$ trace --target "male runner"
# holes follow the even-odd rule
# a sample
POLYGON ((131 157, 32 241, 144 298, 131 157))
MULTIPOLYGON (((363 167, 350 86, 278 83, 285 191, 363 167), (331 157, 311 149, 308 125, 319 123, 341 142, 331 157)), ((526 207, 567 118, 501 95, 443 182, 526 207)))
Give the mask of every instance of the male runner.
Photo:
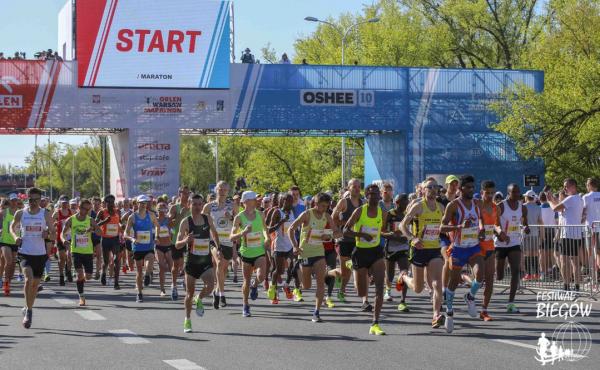
POLYGON ((159 227, 156 231, 157 239, 156 237, 155 254, 158 260, 159 270, 159 278, 160 296, 162 297, 166 296, 165 285, 166 275, 167 271, 172 271, 173 260, 172 259, 172 251, 175 247, 172 243, 172 232, 173 224, 172 220, 168 215, 168 206, 164 201, 160 201, 157 206, 159 227))
POLYGON ((587 226, 591 228, 592 242, 591 248, 597 248, 598 250, 596 254, 596 268, 600 270, 600 194, 599 190, 600 182, 597 178, 588 178, 586 182, 586 188, 588 193, 583 196, 584 212, 587 226))
MULTIPOLYGON (((103 253, 100 234, 92 233, 92 242, 94 246, 94 251, 96 258, 96 272, 94 276, 94 280, 100 279, 100 273, 102 266, 103 253)), ((90 218, 96 219, 98 214, 102 208, 101 199, 97 195, 92 198, 92 209, 90 213, 90 218)), ((72 199, 76 207, 79 203, 79 199, 72 199)), ((78 211, 72 209, 72 214, 74 214, 78 211)))
POLYGON ((258 285, 264 280, 266 273, 266 266, 265 247, 268 243, 266 232, 267 228, 264 221, 263 215, 257 209, 257 196, 255 192, 251 191, 245 191, 242 195, 241 200, 245 209, 234 218, 230 239, 234 241, 240 240, 240 253, 243 264, 243 282, 242 286, 243 304, 243 316, 247 318, 251 316, 248 300, 249 293, 251 299, 255 301, 258 296, 258 285), (251 280, 254 269, 256 269, 256 279, 251 280))
POLYGON ((78 212, 67 220, 62 231, 66 246, 70 246, 74 267, 77 273, 77 289, 79 297, 79 306, 84 307, 86 303, 84 292, 84 284, 86 280, 90 280, 93 272, 93 263, 94 249, 92 239, 92 232, 102 232, 94 220, 88 215, 92 208, 92 203, 87 199, 82 199, 79 204, 78 212), (67 231, 71 231, 71 238, 69 241, 66 237, 67 231))
POLYGON ((95 220, 98 225, 101 229, 101 240, 103 260, 101 279, 101 284, 106 286, 106 277, 107 269, 112 256, 113 263, 114 289, 119 291, 120 287, 119 284, 120 264, 122 252, 120 242, 121 229, 120 225, 121 215, 120 211, 115 206, 115 197, 110 194, 104 197, 105 208, 101 209, 98 213, 95 220))
MULTIPOLYGON (((58 250, 59 264, 59 286, 65 286, 65 274, 70 282, 72 281, 72 275, 70 270, 71 260, 70 254, 65 245, 65 240, 62 239, 62 229, 67 219, 73 215, 73 214, 69 207, 69 199, 63 195, 59 197, 59 208, 54 212, 53 217, 57 232, 56 246, 58 250)), ((65 238, 70 238, 70 234, 65 234, 65 238)))
POLYGON ((183 219, 178 229, 177 241, 175 245, 176 249, 182 250, 187 245, 187 255, 185 267, 185 278, 186 284, 184 332, 188 333, 192 331, 190 315, 192 307, 192 301, 195 300, 196 308, 196 314, 203 317, 204 311, 204 307, 202 303, 202 299, 210 294, 214 288, 214 278, 212 259, 210 249, 210 241, 211 237, 217 249, 219 245, 219 236, 214 224, 211 216, 202 213, 203 207, 203 199, 201 195, 196 194, 191 197, 191 215, 183 219), (196 280, 201 278, 205 284, 198 296, 194 299, 196 280))
MULTIPOLYGON (((0 253, 3 265, 0 271, 4 270, 3 291, 5 296, 10 296, 10 283, 14 275, 16 258, 18 249, 15 240, 10 231, 10 225, 14 218, 14 216, 18 209, 17 206, 17 201, 18 197, 16 193, 11 193, 8 198, 8 206, 2 210, 0 216, 2 227, 2 231, 0 237, 0 253)), ((2 277, 0 274, 0 280, 2 277)))
MULTIPOLYGON (((398 266, 399 271, 407 271, 409 267, 409 248, 408 239, 402 235, 400 224, 404 217, 408 203, 408 195, 404 193, 395 197, 394 201, 395 207, 388 212, 387 221, 387 232, 394 232, 395 237, 386 240, 385 247, 385 251, 386 257, 385 261, 386 267, 386 287, 384 296, 384 300, 391 302, 393 299, 391 295, 391 286, 395 276, 395 268, 398 266)), ((409 309, 405 301, 408 287, 405 283, 401 289, 401 300, 397 307, 399 312, 408 312, 409 309)))
MULTIPOLYGON (((338 227, 343 228, 355 210, 362 206, 363 203, 360 192, 361 188, 361 182, 357 179, 351 179, 348 183, 349 197, 340 199, 333 211, 332 218, 336 222, 338 227)), ((342 277, 341 286, 337 297, 340 302, 346 303, 345 294, 347 285, 350 278, 351 272, 346 263, 350 258, 355 247, 355 239, 351 237, 344 237, 338 240, 341 275, 342 277)), ((362 311, 368 312, 372 311, 372 306, 366 302, 366 297, 364 297, 362 311)))
POLYGON ((460 179, 460 196, 449 203, 441 223, 440 233, 449 233, 452 243, 449 256, 450 264, 450 277, 446 293, 446 313, 445 328, 448 333, 453 332, 454 322, 454 317, 453 303, 455 291, 462 279, 461 273, 464 266, 468 264, 472 267, 475 277, 471 284, 470 291, 464 294, 464 300, 468 308, 468 314, 472 317, 476 317, 477 313, 475 298, 483 280, 483 276, 481 248, 478 241, 485 238, 485 230, 481 220, 479 207, 473 199, 475 180, 472 175, 463 175, 460 179))
MULTIPOLYGON (((293 265, 293 244, 288 236, 288 232, 295 219, 292 208, 293 204, 293 196, 290 192, 281 194, 278 198, 280 200, 279 207, 273 208, 273 212, 270 213, 271 216, 268 231, 270 235, 274 234, 273 249, 274 268, 272 269, 271 284, 267 293, 272 304, 278 304, 279 300, 277 295, 278 283, 285 269, 286 262, 293 265)), ((283 289, 286 294, 291 293, 287 280, 283 289)))
POLYGON ((433 311, 432 328, 438 328, 445 324, 445 316, 441 315, 442 291, 442 270, 444 261, 441 254, 440 227, 444 211, 443 205, 436 201, 439 186, 434 178, 428 178, 423 184, 424 198, 410 206, 400 225, 403 235, 409 239, 411 247, 410 252, 410 260, 412 264, 412 277, 408 276, 407 271, 402 271, 398 279, 397 287, 402 290, 405 284, 416 293, 422 293, 426 280, 431 282, 432 296, 432 307, 433 311))
POLYGON ((17 211, 11 224, 10 229, 12 235, 15 240, 15 244, 19 246, 19 260, 25 276, 24 292, 25 302, 25 306, 22 311, 24 315, 23 326, 27 329, 31 327, 32 321, 33 307, 38 291, 38 287, 50 249, 44 239, 54 240, 55 236, 55 230, 53 221, 49 213, 39 207, 39 202, 43 192, 37 188, 29 188, 27 192, 29 203, 27 208, 17 211))
POLYGON ((131 239, 136 267, 136 284, 137 294, 136 301, 139 303, 143 302, 143 296, 142 291, 144 286, 149 286, 150 284, 154 261, 154 229, 160 227, 155 215, 146 210, 150 203, 150 198, 145 195, 141 195, 137 198, 138 206, 138 210, 131 215, 128 220, 125 232, 126 238, 131 239), (142 285, 142 276, 143 277, 143 287, 142 285))
POLYGON ((506 237, 504 242, 500 236, 495 237, 496 269, 496 276, 498 281, 503 280, 505 263, 507 257, 511 272, 511 278, 508 303, 506 308, 508 313, 518 313, 519 309, 514 302, 516 292, 519 286, 521 261, 521 226, 526 234, 530 233, 527 221, 527 209, 522 206, 521 199, 520 189, 518 185, 513 183, 508 185, 507 191, 508 195, 507 199, 498 204, 500 215, 500 224, 506 237))
MULTIPOLYGON (((181 186, 179 189, 179 198, 177 203, 171 206, 169 210, 169 215, 174 225, 173 234, 173 244, 175 244, 177 240, 178 230, 182 220, 190 215, 190 190, 188 186, 181 186)), ((173 264, 171 274, 172 274, 173 284, 171 288, 171 298, 174 300, 178 299, 177 280, 182 272, 183 274, 185 246, 183 249, 173 249, 172 254, 173 264)))
POLYGON ((224 181, 219 181, 215 188, 217 195, 215 200, 205 205, 202 213, 211 216, 215 223, 215 226, 219 235, 219 248, 212 251, 216 262, 216 278, 217 284, 216 289, 212 292, 213 296, 213 306, 216 310, 220 307, 226 307, 225 288, 225 282, 228 265, 232 259, 236 257, 237 253, 229 237, 233 223, 234 216, 238 214, 239 210, 232 201, 227 199, 230 189, 228 184, 224 181))
POLYGON ((344 228, 344 236, 355 238, 355 248, 352 254, 352 267, 354 271, 354 279, 358 295, 363 298, 363 302, 368 303, 369 275, 373 276, 375 288, 375 307, 369 334, 380 335, 386 335, 379 325, 379 318, 383 300, 385 272, 384 254, 380 238, 386 238, 393 237, 395 233, 381 232, 386 229, 387 212, 383 211, 379 205, 381 198, 379 186, 373 184, 366 186, 365 193, 367 203, 354 211, 344 228))

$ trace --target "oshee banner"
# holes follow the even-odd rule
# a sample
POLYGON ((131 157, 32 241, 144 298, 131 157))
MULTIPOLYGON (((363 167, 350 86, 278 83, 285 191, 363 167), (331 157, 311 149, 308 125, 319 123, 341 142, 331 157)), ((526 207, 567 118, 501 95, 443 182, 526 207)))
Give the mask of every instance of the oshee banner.
POLYGON ((145 87, 168 88, 229 88, 230 25, 230 1, 168 0, 151 2, 139 0, 78 0, 76 9, 77 29, 78 84, 82 87, 145 87))

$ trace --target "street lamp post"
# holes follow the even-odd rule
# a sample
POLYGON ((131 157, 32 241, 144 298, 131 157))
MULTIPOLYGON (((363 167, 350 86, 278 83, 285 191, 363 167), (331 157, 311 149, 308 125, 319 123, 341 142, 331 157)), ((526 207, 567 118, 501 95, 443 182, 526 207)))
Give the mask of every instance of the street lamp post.
MULTIPOLYGON (((347 39, 351 31, 361 25, 369 23, 376 23, 380 21, 380 18, 376 17, 360 22, 354 24, 342 31, 338 26, 330 22, 321 20, 315 17, 304 17, 305 21, 322 23, 331 26, 341 37, 341 46, 342 50, 341 61, 341 65, 344 66, 345 64, 345 50, 347 39)), ((345 136, 342 136, 342 178, 341 180, 343 189, 346 184, 346 140, 345 136)))
MULTIPOLYGON (((75 198, 75 153, 72 147, 72 176, 71 180, 72 184, 72 198, 75 198)), ((67 143, 63 142, 57 142, 60 144, 70 147, 71 146, 67 143)))

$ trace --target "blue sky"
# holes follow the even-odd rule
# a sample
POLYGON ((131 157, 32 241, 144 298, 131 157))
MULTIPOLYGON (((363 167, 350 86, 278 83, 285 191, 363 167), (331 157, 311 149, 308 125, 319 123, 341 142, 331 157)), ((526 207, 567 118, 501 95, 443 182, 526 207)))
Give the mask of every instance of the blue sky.
MULTIPOLYGON (((299 36, 308 35, 315 29, 315 24, 302 20, 306 16, 325 18, 347 12, 359 13, 364 4, 371 4, 373 0, 234 0, 234 7, 236 31, 236 54, 248 46, 258 58, 261 48, 269 42, 278 54, 285 52, 293 56, 293 43, 299 36)), ((30 58, 36 51, 49 48, 55 49, 57 42, 57 15, 66 0, 0 0, 2 12, 0 24, 0 50, 9 56, 16 51, 25 51, 30 58)), ((0 164, 23 165, 25 156, 34 150, 34 136, 14 136, 0 136, 0 164)), ((88 137, 54 136, 50 140, 74 143, 83 143, 88 137)), ((47 143, 47 136, 38 138, 39 143, 47 143)))

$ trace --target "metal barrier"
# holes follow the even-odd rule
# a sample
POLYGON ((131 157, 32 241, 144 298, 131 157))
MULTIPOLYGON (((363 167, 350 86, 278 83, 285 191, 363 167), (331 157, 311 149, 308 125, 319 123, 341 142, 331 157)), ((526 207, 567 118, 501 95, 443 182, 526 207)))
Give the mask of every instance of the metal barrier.
MULTIPOLYGON (((579 296, 588 296, 593 299, 600 294, 598 279, 598 257, 600 245, 600 222, 594 222, 592 226, 580 225, 530 225, 528 234, 522 227, 521 238, 520 291, 527 290, 533 291, 546 290, 564 290, 567 283, 570 290, 579 289, 579 296)), ((506 262, 503 279, 494 283, 498 286, 510 286, 511 271, 509 266, 506 262)))

